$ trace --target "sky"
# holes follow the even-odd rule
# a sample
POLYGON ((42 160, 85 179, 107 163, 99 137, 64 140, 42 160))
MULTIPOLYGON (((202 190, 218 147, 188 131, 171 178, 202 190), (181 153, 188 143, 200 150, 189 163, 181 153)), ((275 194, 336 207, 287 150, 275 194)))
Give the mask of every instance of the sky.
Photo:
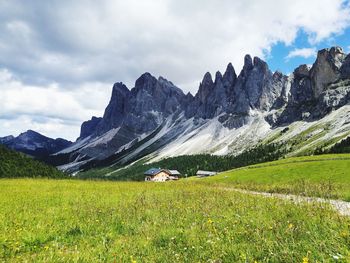
POLYGON ((346 53, 350 53, 350 0, 209 0, 98 0, 54 0, 48 1, 36 0, 0 0, 0 136, 13 135, 32 129, 52 138, 63 137, 74 141, 79 135, 81 123, 93 116, 102 116, 110 98, 113 83, 122 81, 131 89, 139 76, 145 72, 164 77, 171 81, 186 92, 196 93, 199 83, 207 71, 213 74, 219 69, 222 73, 229 62, 233 63, 237 74, 241 71, 244 55, 258 56, 268 63, 272 71, 278 70, 289 75, 299 64, 312 64, 316 58, 317 50, 337 45, 343 47, 346 53))

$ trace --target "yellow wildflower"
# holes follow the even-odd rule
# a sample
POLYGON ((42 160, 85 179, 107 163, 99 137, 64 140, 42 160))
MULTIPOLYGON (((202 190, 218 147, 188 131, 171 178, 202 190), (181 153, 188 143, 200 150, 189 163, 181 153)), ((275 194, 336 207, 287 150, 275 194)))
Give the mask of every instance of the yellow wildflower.
POLYGON ((343 231, 342 233, 341 231, 341 236, 345 238, 346 236, 347 238, 349 234, 345 231, 343 231))
POLYGON ((304 257, 302 263, 309 263, 309 258, 308 257, 304 257))

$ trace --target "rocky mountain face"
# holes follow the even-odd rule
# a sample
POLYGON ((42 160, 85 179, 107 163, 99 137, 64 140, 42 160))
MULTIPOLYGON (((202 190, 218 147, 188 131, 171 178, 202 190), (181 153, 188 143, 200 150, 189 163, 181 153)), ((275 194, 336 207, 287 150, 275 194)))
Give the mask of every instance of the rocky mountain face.
POLYGON ((191 95, 186 95, 171 82, 161 77, 157 79, 149 73, 145 73, 136 80, 135 87, 130 90, 122 83, 115 83, 113 87, 111 98, 102 118, 93 117, 92 119, 82 124, 81 129, 81 133, 78 141, 85 139, 91 142, 95 139, 101 137, 100 141, 85 146, 81 151, 83 157, 88 156, 96 156, 100 159, 106 158, 125 145, 129 146, 137 142, 140 138, 149 134, 161 126, 168 117, 180 113, 182 110, 192 99, 191 95))
MULTIPOLYGON (((135 87, 130 90, 122 83, 114 83, 111 99, 102 118, 93 117, 90 121, 84 122, 81 127, 81 134, 77 142, 60 153, 68 156, 69 162, 75 162, 77 167, 92 161, 110 159, 126 161, 131 156, 159 155, 170 156, 172 151, 177 154, 190 154, 204 152, 218 154, 233 154, 239 150, 234 144, 243 136, 239 131, 255 129, 256 138, 244 139, 246 145, 257 143, 258 139, 269 131, 290 125, 298 121, 313 122, 321 119, 350 102, 350 56, 345 54, 341 48, 334 47, 319 51, 315 62, 310 69, 307 65, 300 65, 289 77, 279 72, 271 72, 266 62, 257 57, 245 56, 243 69, 238 75, 230 62, 224 74, 217 72, 214 79, 210 73, 206 73, 200 83, 198 91, 194 96, 190 93, 186 95, 171 82, 161 77, 157 79, 147 72, 135 81, 135 87), (206 145, 209 137, 214 142, 206 145), (216 138, 224 138, 220 143, 216 138)), ((69 167, 75 166, 71 163, 69 167)))
POLYGON ((333 48, 320 50, 318 53, 316 61, 309 69, 307 65, 302 65, 297 68, 292 75, 290 82, 291 84, 288 101, 286 102, 284 110, 276 122, 277 124, 290 123, 294 121, 303 119, 310 121, 321 118, 332 111, 346 105, 349 101, 349 93, 350 89, 349 84, 349 61, 350 57, 344 53, 342 49, 338 47, 331 47, 333 48))
POLYGON ((39 159, 43 158, 49 155, 57 152, 61 150, 70 146, 72 142, 59 138, 55 139, 49 138, 31 130, 29 130, 16 137, 12 136, 8 136, 0 138, 0 143, 6 146, 11 149, 28 154, 39 159))
MULTIPOLYGON (((157 79, 147 72, 136 81, 134 89, 130 90, 122 83, 118 83, 114 84, 111 98, 102 118, 93 117, 90 121, 84 122, 81 128, 80 140, 89 136, 99 136, 115 128, 120 128, 120 132, 130 133, 131 137, 152 131, 157 128, 169 115, 173 114, 181 109, 186 100, 186 95, 172 83, 161 77, 157 79)), ((121 136, 128 136, 126 134, 121 136)))

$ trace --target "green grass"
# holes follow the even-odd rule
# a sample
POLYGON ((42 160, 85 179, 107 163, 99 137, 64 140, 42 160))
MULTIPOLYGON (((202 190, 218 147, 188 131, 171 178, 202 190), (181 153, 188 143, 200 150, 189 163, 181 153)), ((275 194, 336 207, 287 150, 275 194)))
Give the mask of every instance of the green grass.
POLYGON ((65 180, 25 179, 1 179, 0 187, 0 261, 7 262, 256 262, 302 262, 306 256, 310 262, 334 262, 335 257, 341 258, 340 262, 350 261, 350 219, 338 215, 325 204, 303 204, 295 205, 288 201, 246 195, 224 190, 211 184, 204 184, 188 179, 177 182, 159 183, 116 182, 65 180))
POLYGON ((225 172, 213 177, 199 180, 202 183, 226 185, 238 188, 261 191, 298 194, 310 196, 316 196, 334 198, 338 198, 350 201, 350 154, 330 154, 328 155, 323 155, 304 157, 289 158, 273 162, 255 165, 229 171, 225 172))

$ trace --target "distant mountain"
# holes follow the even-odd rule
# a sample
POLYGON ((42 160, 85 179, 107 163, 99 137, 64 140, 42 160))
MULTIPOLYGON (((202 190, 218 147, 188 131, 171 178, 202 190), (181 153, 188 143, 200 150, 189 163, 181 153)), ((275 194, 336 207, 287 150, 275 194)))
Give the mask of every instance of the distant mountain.
POLYGON ((40 133, 30 130, 29 130, 16 137, 12 136, 8 136, 0 138, 0 143, 6 146, 11 149, 30 155, 39 159, 41 159, 51 154, 58 152, 63 149, 68 147, 73 143, 71 142, 60 138, 56 139, 52 139, 42 135, 40 133))
POLYGON ((264 61, 257 57, 245 56, 243 69, 238 75, 230 62, 224 74, 217 72, 213 80, 211 73, 206 73, 199 86, 197 94, 185 94, 171 82, 161 77, 157 79, 147 72, 135 81, 135 87, 130 90, 122 83, 114 84, 111 99, 102 118, 94 117, 89 121, 83 123, 79 139, 72 145, 56 154, 61 169, 71 171, 112 164, 126 164, 144 157, 148 161, 155 161, 162 158, 181 155, 206 153, 218 155, 231 154, 235 155, 258 144, 266 144, 274 142, 283 142, 288 151, 292 155, 313 153, 316 148, 327 147, 350 135, 350 57, 339 46, 319 51, 315 62, 312 66, 302 65, 295 69, 291 75, 287 76, 279 72, 272 72, 264 61))
POLYGON ((3 137, 0 137, 0 144, 5 144, 14 139, 15 137, 11 135, 3 137))

